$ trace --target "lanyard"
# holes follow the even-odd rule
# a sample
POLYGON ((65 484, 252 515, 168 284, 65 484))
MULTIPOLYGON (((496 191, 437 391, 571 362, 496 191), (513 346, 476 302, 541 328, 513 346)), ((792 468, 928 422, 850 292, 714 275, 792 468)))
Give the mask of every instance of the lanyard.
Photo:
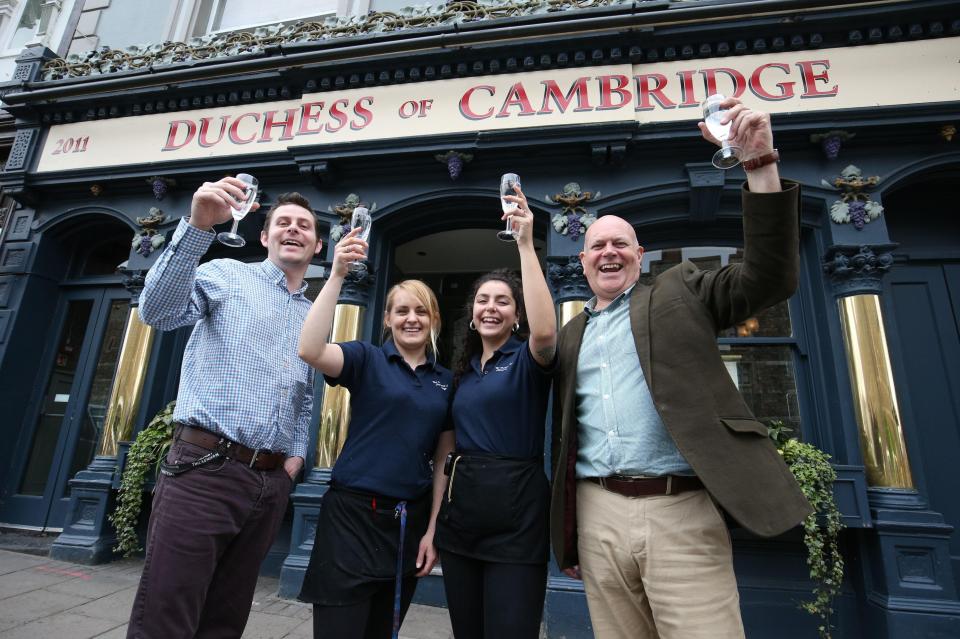
POLYGON ((395 582, 392 639, 399 639, 400 618, 401 608, 401 595, 403 576, 403 551, 407 514, 406 501, 402 501, 397 504, 395 511, 395 517, 400 517, 400 535, 398 549, 397 565, 395 582))

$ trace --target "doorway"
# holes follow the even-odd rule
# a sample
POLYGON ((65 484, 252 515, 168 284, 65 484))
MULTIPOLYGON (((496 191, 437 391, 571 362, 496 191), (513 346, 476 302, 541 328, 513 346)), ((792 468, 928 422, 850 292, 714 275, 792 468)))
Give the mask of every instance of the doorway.
POLYGON ((36 323, 38 314, 49 313, 50 323, 36 342, 32 361, 19 364, 25 409, 17 431, 12 462, 5 475, 4 498, 0 506, 0 522, 15 527, 54 531, 62 528, 69 502, 69 480, 91 463, 99 445, 130 307, 130 296, 115 269, 130 253, 130 227, 115 220, 88 221, 71 229, 59 229, 46 239, 51 257, 63 265, 56 303, 46 308, 21 308, 22 322, 36 323))
POLYGON ((884 195, 889 236, 900 245, 894 251, 895 263, 883 280, 882 302, 894 373, 903 416, 913 473, 919 491, 955 530, 950 541, 951 562, 955 583, 960 583, 960 532, 960 476, 956 472, 956 463, 960 456, 960 297, 960 226, 952 194, 960 174, 960 167, 955 166, 884 195))
MULTIPOLYGON (((519 272, 520 264, 516 244, 498 241, 495 228, 472 228, 438 232, 413 239, 395 246, 389 286, 404 279, 419 279, 428 284, 437 296, 440 308, 442 328, 438 342, 439 362, 449 369, 458 345, 462 343, 469 319, 466 315, 467 297, 475 280, 485 273, 500 268, 508 268, 519 272)), ((535 236, 534 245, 544 269, 545 242, 535 236)))

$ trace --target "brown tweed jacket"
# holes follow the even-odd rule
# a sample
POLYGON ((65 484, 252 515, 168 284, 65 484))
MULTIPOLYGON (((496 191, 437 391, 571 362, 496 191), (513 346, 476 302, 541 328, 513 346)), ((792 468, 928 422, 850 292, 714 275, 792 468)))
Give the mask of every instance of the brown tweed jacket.
MULTIPOLYGON (((758 194, 743 191, 744 261, 712 271, 701 270, 688 261, 661 273, 651 285, 637 285, 630 297, 630 318, 637 353, 655 404, 669 434, 715 500, 744 527, 761 536, 775 536, 797 525, 812 510, 767 434, 767 428, 752 415, 725 368, 715 341, 718 333, 793 295, 799 275, 798 185, 784 181, 782 193, 758 194)), ((577 564, 576 495, 575 465, 577 456, 576 385, 577 359, 588 316, 581 314, 561 329, 558 345, 559 366, 554 388, 555 405, 553 409, 551 535, 554 551, 561 569, 577 564)))

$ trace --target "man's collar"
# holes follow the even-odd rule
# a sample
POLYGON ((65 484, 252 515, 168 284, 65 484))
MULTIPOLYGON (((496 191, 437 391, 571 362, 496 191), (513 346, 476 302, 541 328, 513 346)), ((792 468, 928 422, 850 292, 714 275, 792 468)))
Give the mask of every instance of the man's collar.
MULTIPOLYGON (((260 268, 270 281, 280 286, 287 290, 287 275, 280 267, 268 258, 260 262, 260 268)), ((302 294, 308 288, 308 284, 304 278, 300 284, 299 288, 293 294, 302 294)))
POLYGON ((598 299, 596 295, 588 301, 584 308, 584 312, 590 317, 594 317, 603 312, 617 307, 628 299, 638 283, 635 282, 616 297, 606 307, 600 311, 595 311, 595 309, 598 299))

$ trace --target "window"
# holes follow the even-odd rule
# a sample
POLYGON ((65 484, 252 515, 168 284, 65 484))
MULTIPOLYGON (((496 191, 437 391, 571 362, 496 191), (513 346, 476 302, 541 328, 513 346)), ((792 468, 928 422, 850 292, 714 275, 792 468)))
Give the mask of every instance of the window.
POLYGON ((24 5, 15 29, 7 48, 10 49, 20 50, 31 40, 40 25, 42 11, 41 0, 27 0, 24 5))
POLYGON ((261 0, 200 0, 197 5, 197 9, 192 36, 199 36, 209 33, 238 30, 264 25, 314 19, 336 14, 338 0, 287 0, 282 3, 272 3, 261 0))
MULTIPOLYGON (((725 329, 718 337, 718 346, 731 378, 737 386, 752 412, 760 421, 781 420, 792 430, 792 436, 800 436, 800 419, 795 366, 795 359, 799 351, 790 316, 788 301, 783 301, 736 326, 725 329)), ((655 276, 686 259, 703 269, 718 269, 729 264, 742 262, 743 249, 728 247, 689 247, 685 248, 649 251, 644 254, 641 281, 649 283, 655 276)))

